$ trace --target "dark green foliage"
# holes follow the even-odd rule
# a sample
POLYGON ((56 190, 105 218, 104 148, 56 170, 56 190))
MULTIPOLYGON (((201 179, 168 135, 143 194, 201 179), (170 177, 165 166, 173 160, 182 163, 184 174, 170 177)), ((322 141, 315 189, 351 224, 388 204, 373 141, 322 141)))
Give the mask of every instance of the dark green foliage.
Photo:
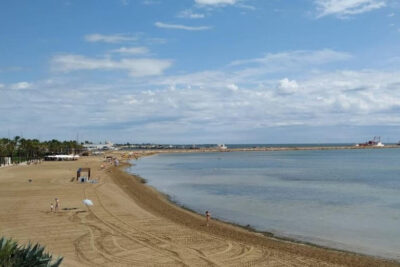
POLYGON ((14 240, 3 238, 0 239, 0 267, 12 267, 16 266, 21 267, 56 267, 60 265, 63 259, 64 258, 59 258, 52 263, 52 255, 44 252, 45 248, 38 244, 33 245, 29 244, 25 246, 19 246, 14 240))
POLYGON ((13 266, 12 264, 13 256, 15 253, 18 247, 17 243, 14 241, 13 241, 10 239, 1 238, 0 241, 0 266, 4 267, 13 266))
POLYGON ((78 153, 83 150, 83 146, 75 141, 65 141, 61 142, 55 139, 48 141, 41 142, 36 139, 26 139, 16 136, 14 139, 0 138, 0 157, 11 157, 13 162, 16 163, 25 161, 33 159, 37 159, 42 158, 46 155, 57 154, 67 154, 78 153))

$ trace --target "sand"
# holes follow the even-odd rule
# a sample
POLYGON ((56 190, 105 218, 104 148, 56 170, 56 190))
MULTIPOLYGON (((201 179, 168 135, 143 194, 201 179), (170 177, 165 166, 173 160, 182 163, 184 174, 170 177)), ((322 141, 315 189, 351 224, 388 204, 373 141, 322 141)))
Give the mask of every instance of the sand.
POLYGON ((183 209, 172 204, 162 195, 136 178, 124 172, 122 167, 107 166, 104 170, 100 168, 104 157, 84 157, 77 161, 71 162, 46 162, 36 165, 0 168, 0 235, 13 238, 23 243, 31 241, 43 244, 52 255, 65 257, 62 266, 400 266, 400 264, 375 258, 274 239, 228 224, 212 220, 210 227, 206 226, 204 217, 183 209), (79 184, 74 179, 78 167, 90 167, 92 171, 92 178, 97 179, 99 184, 79 184), (50 213, 50 205, 56 197, 60 199, 61 209, 58 213, 50 213), (91 207, 85 207, 81 200, 86 198, 91 199, 95 204, 91 207))

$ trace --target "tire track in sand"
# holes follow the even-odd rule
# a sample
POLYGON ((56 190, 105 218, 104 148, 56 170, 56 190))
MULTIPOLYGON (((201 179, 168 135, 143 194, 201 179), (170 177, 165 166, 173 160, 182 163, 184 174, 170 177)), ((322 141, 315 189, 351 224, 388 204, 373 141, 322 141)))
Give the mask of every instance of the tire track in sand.
MULTIPOLYGON (((112 212, 107 208, 103 204, 99 195, 98 190, 93 190, 97 198, 104 211, 105 211, 113 218, 124 224, 130 228, 135 230, 149 237, 154 238, 160 242, 176 247, 180 250, 184 249, 185 253, 189 251, 189 252, 202 259, 208 262, 208 264, 217 266, 222 264, 211 259, 217 256, 221 255, 226 254, 225 260, 223 259, 218 261, 224 262, 224 263, 237 261, 246 257, 253 253, 255 248, 244 244, 236 243, 242 247, 241 251, 238 255, 234 256, 228 254, 228 252, 232 250, 233 247, 232 242, 223 239, 209 234, 209 237, 224 243, 228 246, 225 250, 215 253, 211 254, 207 254, 199 249, 193 248, 187 245, 185 246, 180 246, 177 244, 167 240, 165 238, 161 238, 151 233, 144 231, 133 225, 123 220, 112 212)), ((260 248, 261 252, 260 258, 257 259, 253 259, 249 262, 256 263, 262 263, 268 260, 270 253, 266 253, 265 250, 260 248)), ((103 184, 96 187, 97 189, 105 184, 103 184)))
MULTIPOLYGON (((89 232, 83 235, 74 242, 75 248, 80 259, 83 259, 85 263, 95 266, 103 265, 109 267, 111 262, 113 264, 118 263, 130 266, 147 266, 149 261, 143 260, 136 260, 128 259, 121 257, 115 256, 107 252, 102 243, 102 240, 108 235, 115 235, 115 233, 110 233, 110 231, 105 230, 95 225, 89 221, 85 219, 79 218, 81 224, 85 225, 88 229, 89 232), (107 262, 101 263, 98 262, 98 258, 92 259, 86 255, 94 252, 98 254, 95 254, 103 258, 107 262), (86 241, 90 243, 89 247, 93 250, 88 252, 86 244, 80 245, 86 241), (87 238, 87 240, 83 239, 87 238)), ((170 264, 160 263, 160 265, 170 265, 174 266, 179 265, 175 262, 170 264)), ((84 216, 87 217, 94 214, 90 211, 88 212, 91 214, 84 216)), ((96 220, 97 220, 97 216, 93 216, 96 220)))
MULTIPOLYGON (((150 244, 147 246, 153 249, 155 246, 160 249, 171 253, 176 255, 183 262, 185 262, 181 255, 179 255, 183 253, 177 251, 182 251, 186 254, 188 253, 202 260, 209 265, 214 266, 220 266, 220 263, 214 261, 203 255, 197 251, 188 247, 184 246, 180 246, 177 244, 167 240, 159 237, 151 233, 144 231, 133 225, 123 220, 114 214, 108 209, 104 205, 97 191, 98 187, 104 186, 102 184, 95 187, 93 191, 99 203, 104 211, 112 218, 128 227, 136 231, 129 230, 125 231, 130 234, 129 237, 136 236, 135 239, 150 244), (153 241, 150 239, 156 239, 153 241), (167 246, 171 248, 167 248, 167 246), (139 236, 136 235, 139 234, 139 236)), ((95 215, 97 217, 107 225, 112 225, 112 228, 117 231, 121 226, 111 222, 106 222, 95 215)))
MULTIPOLYGON (((89 209, 94 217, 99 221, 110 229, 112 234, 118 233, 121 236, 139 244, 144 247, 150 250, 157 252, 165 257, 167 257, 179 264, 185 266, 189 266, 189 264, 184 261, 179 255, 179 254, 174 251, 169 250, 155 245, 149 242, 147 238, 135 236, 129 229, 125 229, 119 225, 109 222, 107 222, 99 216, 89 207, 89 209)), ((105 208, 98 196, 97 197, 96 188, 103 185, 96 186, 93 190, 100 205, 105 212, 110 213, 105 208)), ((85 188, 84 193, 85 198, 88 198, 88 194, 87 189, 89 188, 85 188)), ((110 214, 109 215, 118 220, 120 219, 114 215, 110 214)), ((134 249, 132 252, 135 253, 134 249)))

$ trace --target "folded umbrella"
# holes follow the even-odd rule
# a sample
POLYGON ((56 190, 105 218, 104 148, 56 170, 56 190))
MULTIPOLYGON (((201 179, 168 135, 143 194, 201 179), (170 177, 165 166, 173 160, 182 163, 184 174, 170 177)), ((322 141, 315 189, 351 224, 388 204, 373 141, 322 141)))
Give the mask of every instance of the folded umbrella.
POLYGON ((93 206, 93 202, 89 199, 84 199, 83 202, 86 206, 93 206))

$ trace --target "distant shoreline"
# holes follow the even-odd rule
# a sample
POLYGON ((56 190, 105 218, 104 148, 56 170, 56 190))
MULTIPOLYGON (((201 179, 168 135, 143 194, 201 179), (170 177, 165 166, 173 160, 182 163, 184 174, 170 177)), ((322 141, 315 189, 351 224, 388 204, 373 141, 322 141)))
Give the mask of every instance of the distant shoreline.
POLYGON ((376 146, 352 146, 347 146, 281 146, 283 147, 277 146, 253 147, 235 148, 231 148, 221 149, 217 147, 188 149, 187 148, 177 149, 121 149, 116 151, 125 152, 144 153, 140 156, 145 156, 148 154, 171 153, 188 153, 211 152, 240 152, 263 151, 293 151, 300 150, 304 151, 311 150, 345 150, 368 149, 400 149, 400 145, 386 145, 382 147, 376 146))

